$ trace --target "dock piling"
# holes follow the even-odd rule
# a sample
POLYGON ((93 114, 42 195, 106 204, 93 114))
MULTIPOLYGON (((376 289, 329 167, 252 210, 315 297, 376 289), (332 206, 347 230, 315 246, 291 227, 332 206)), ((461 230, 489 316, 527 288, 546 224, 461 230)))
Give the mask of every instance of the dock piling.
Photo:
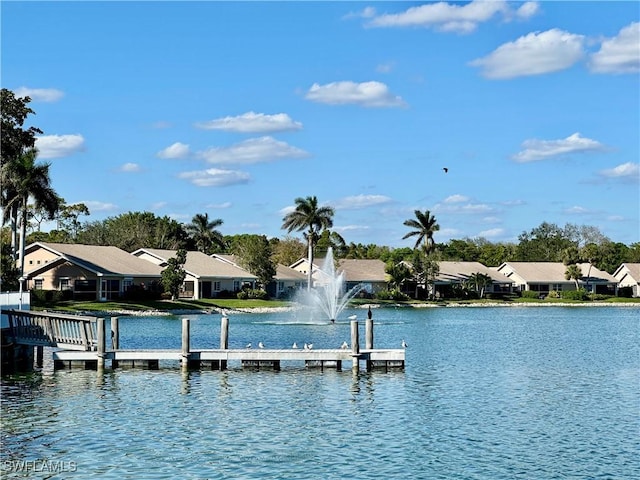
POLYGON ((188 369, 189 365, 190 345, 190 319, 186 318, 182 318, 182 340, 181 361, 181 365, 183 369, 188 369))
MULTIPOLYGON (((229 324, 229 320, 227 316, 222 316, 221 321, 220 344, 220 349, 224 350, 228 350, 229 324)), ((219 370, 226 370, 227 366, 227 360, 219 360, 219 370)), ((212 361, 212 367, 214 365, 212 361)))
POLYGON ((359 360, 360 350, 359 339, 359 335, 358 320, 351 320, 350 326, 351 328, 351 340, 353 363, 353 369, 358 370, 359 368, 359 360))
POLYGON ((105 317, 100 317, 96 319, 97 325, 97 369, 104 369, 105 363, 106 342, 105 333, 105 317))

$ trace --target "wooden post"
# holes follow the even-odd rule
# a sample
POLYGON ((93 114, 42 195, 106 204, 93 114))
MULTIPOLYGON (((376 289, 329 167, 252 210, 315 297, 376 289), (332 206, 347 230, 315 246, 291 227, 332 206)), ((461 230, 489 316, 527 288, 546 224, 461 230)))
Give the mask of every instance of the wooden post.
MULTIPOLYGON (((374 334, 373 333, 373 322, 372 318, 367 318, 365 325, 365 347, 368 351, 373 349, 374 334)), ((371 355, 367 356, 366 365, 367 371, 371 371, 373 364, 371 360, 370 361, 370 356, 371 355)))
MULTIPOLYGON (((220 345, 220 349, 224 350, 228 350, 229 321, 228 317, 222 315, 221 322, 220 345)), ((227 360, 220 360, 219 365, 219 370, 226 370, 227 366, 227 360)))
POLYGON ((359 369, 359 359, 358 359, 360 352, 359 339, 358 320, 352 320, 350 324, 351 328, 351 339, 353 362, 353 369, 359 369))
POLYGON ((365 329, 365 348, 369 350, 373 349, 374 338, 373 329, 373 320, 368 318, 367 320, 366 318, 365 329))
POLYGON ((181 364, 183 369, 188 369, 189 363, 190 341, 190 320, 187 318, 182 318, 182 360, 181 364))
POLYGON ((41 368, 43 367, 44 347, 42 346, 36 346, 36 366, 37 368, 41 368))
POLYGON ((113 350, 119 350, 119 317, 111 317, 111 346, 113 350))
MULTIPOLYGON (((119 349, 119 317, 111 317, 111 348, 115 351, 119 349)), ((112 368, 118 368, 118 361, 113 358, 112 361, 112 368)), ((115 358, 115 353, 114 356, 115 358)))
POLYGON ((97 369, 104 369, 105 359, 106 344, 105 331, 105 317, 100 317, 96 319, 97 325, 97 369))

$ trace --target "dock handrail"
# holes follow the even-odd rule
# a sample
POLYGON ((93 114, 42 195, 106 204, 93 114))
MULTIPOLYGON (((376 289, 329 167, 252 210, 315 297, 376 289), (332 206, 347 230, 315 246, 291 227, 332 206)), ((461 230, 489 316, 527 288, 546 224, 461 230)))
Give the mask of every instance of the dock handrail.
POLYGON ((15 343, 26 345, 57 347, 70 350, 92 351, 97 349, 97 317, 71 315, 55 313, 18 310, 7 310, 3 309, 1 314, 6 314, 9 321, 10 333, 15 343))

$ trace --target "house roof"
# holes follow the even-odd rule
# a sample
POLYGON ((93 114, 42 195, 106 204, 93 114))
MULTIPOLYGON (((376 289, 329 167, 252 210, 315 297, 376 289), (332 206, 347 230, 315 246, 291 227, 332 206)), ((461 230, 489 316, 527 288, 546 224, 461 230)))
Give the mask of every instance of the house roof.
POLYGON ((340 259, 338 262, 338 270, 343 271, 345 280, 349 282, 386 282, 388 276, 385 271, 385 263, 378 259, 340 259))
MULTIPOLYGON (((308 276, 294 269, 284 265, 280 264, 276 264, 276 274, 274 278, 277 281, 306 281, 308 276)), ((214 254, 211 256, 218 258, 223 261, 230 263, 239 267, 239 261, 237 255, 227 254, 214 254)))
MULTIPOLYGON (((565 277, 567 266, 561 262, 504 262, 497 270, 502 271, 507 267, 524 279, 529 283, 565 283, 574 280, 567 280, 565 277)), ((580 280, 586 283, 587 279, 586 275, 589 274, 589 282, 604 282, 617 283, 617 280, 609 273, 600 270, 593 266, 589 272, 590 263, 580 263, 579 266, 583 274, 580 280)))
MULTIPOLYGON (((256 280, 256 276, 237 266, 221 259, 210 256, 198 251, 188 251, 184 267, 185 271, 198 278, 207 277, 242 279, 256 280)), ((142 248, 132 253, 135 255, 144 252, 152 255, 166 263, 171 258, 176 256, 178 250, 171 250, 142 248)), ((152 262, 144 261, 148 263, 152 262)))
POLYGON ((615 278, 620 279, 627 275, 640 283, 640 263, 624 263, 617 268, 613 275, 615 278))
MULTIPOLYGON (((73 244, 67 244, 43 242, 37 242, 25 248, 25 255, 42 248, 73 264, 86 269, 98 275, 141 276, 160 277, 162 269, 158 266, 133 256, 127 252, 114 246, 104 246, 73 244)), ((44 266, 40 266, 27 274, 28 276, 44 270, 44 266)), ((52 266, 59 260, 46 264, 52 266)))
POLYGON ((471 277, 471 275, 478 273, 486 275, 490 277, 494 283, 499 283, 504 284, 515 283, 511 279, 491 268, 490 268, 479 262, 466 262, 444 261, 438 261, 440 271, 436 279, 437 282, 443 282, 452 283, 464 281, 471 277))

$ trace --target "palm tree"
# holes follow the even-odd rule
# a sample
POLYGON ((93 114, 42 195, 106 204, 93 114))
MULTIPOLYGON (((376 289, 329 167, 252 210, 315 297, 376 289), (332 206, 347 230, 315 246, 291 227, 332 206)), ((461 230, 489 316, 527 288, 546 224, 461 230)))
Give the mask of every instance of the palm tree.
POLYGON ((417 249, 420 245, 422 243, 426 253, 432 252, 435 248, 435 243, 433 239, 433 234, 441 228, 436 222, 435 216, 434 218, 428 209, 424 213, 419 210, 415 210, 416 219, 409 219, 404 222, 404 225, 414 229, 403 236, 403 240, 413 236, 417 236, 416 242, 414 248, 417 249))
POLYGON ((12 228, 17 229, 18 223, 20 227, 20 236, 19 253, 20 265, 19 269, 20 275, 24 275, 24 255, 29 209, 29 197, 33 198, 33 207, 45 211, 51 221, 60 207, 60 198, 51 186, 49 171, 50 163, 36 163, 37 152, 36 148, 30 148, 18 157, 9 161, 2 166, 3 199, 5 212, 8 212, 11 217, 12 228))
POLYGON ((579 290, 579 279, 582 278, 582 272, 580 267, 576 264, 572 264, 567 266, 565 273, 565 279, 570 280, 574 280, 576 286, 576 290, 579 290))
POLYGON ((469 285, 472 289, 478 293, 480 299, 482 299, 486 288, 492 285, 493 281, 490 276, 479 272, 471 274, 468 280, 469 285))
POLYGON ((290 234, 293 230, 300 231, 307 230, 305 236, 308 246, 308 260, 309 264, 308 279, 308 290, 311 290, 312 280, 313 250, 316 243, 319 237, 319 232, 328 228, 332 228, 333 222, 334 208, 327 206, 319 207, 317 197, 313 196, 304 198, 299 197, 295 199, 296 208, 284 217, 282 228, 287 230, 290 234))
POLYGON ((190 224, 186 225, 186 230, 187 232, 195 243, 197 249, 202 252, 207 254, 211 253, 212 247, 216 245, 222 248, 226 247, 223 235, 216 229, 223 224, 223 220, 217 219, 210 221, 207 213, 203 214, 196 214, 193 218, 190 224))

